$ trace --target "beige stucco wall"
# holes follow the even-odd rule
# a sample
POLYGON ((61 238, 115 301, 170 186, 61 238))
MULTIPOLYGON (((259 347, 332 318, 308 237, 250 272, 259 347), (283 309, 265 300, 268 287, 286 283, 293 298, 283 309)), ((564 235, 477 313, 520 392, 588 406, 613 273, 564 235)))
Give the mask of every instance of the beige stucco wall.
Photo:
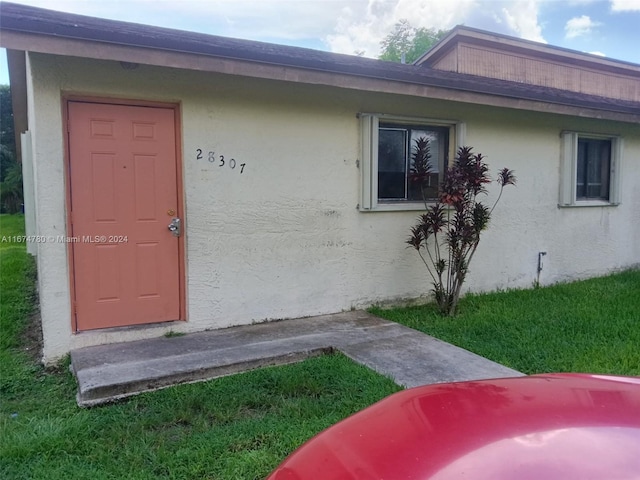
MULTIPOLYGON (((404 242, 418 212, 359 212, 359 111, 466 121, 466 143, 485 154, 494 174, 504 165, 515 169, 519 180, 517 188, 506 191, 471 266, 467 288, 474 291, 530 287, 536 278, 537 251, 548 251, 541 277, 542 284, 596 275, 640 262, 640 221, 640 135, 637 125, 611 124, 590 120, 338 89, 141 66, 135 70, 124 70, 119 64, 32 54, 29 63, 33 77, 32 112, 29 129, 34 136, 38 235, 65 235, 65 188, 61 92, 181 103, 182 122, 188 322, 72 334, 66 244, 54 242, 39 245, 38 267, 46 361, 52 361, 77 347, 160 335, 168 331, 196 331, 272 319, 307 316, 363 307, 379 302, 418 297, 429 291, 428 277, 417 256, 404 242), (625 139, 621 206, 558 209, 560 132, 565 129, 624 135, 625 139), (220 167, 205 160, 208 150, 236 160, 237 168, 220 167), (196 149, 203 149, 205 159, 196 160, 196 149)), ((496 198, 497 185, 491 186, 489 200, 496 198)))

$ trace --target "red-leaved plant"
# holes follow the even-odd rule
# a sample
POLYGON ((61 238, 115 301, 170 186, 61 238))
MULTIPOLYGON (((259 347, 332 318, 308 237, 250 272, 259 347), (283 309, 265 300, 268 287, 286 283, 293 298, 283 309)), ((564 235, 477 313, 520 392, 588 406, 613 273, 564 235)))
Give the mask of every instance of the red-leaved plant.
MULTIPOLYGON (((443 315, 454 316, 460 296, 461 289, 471 261, 479 244, 481 232, 486 229, 492 213, 499 200, 506 185, 515 185, 516 179, 512 170, 505 168, 500 171, 497 180, 501 187, 500 192, 493 206, 489 208, 478 199, 479 194, 486 195, 485 184, 492 182, 483 155, 472 153, 472 146, 459 148, 453 165, 447 169, 438 193, 438 201, 432 205, 428 205, 425 198, 426 213, 420 216, 417 223, 411 230, 411 234, 406 243, 411 247, 415 248, 431 276, 435 299, 440 311, 443 315)), ((416 145, 411 161, 415 164, 422 161, 421 156, 426 149, 423 145, 416 145)), ((418 172, 412 169, 412 173, 419 173, 413 181, 420 182, 427 174, 421 164, 418 172)))

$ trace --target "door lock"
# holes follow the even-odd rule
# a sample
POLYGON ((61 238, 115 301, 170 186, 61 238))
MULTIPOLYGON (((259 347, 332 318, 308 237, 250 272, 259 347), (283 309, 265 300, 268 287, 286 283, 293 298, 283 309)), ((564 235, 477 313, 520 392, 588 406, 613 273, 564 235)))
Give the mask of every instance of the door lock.
POLYGON ((168 226, 168 230, 172 232, 173 236, 178 237, 180 237, 181 233, 181 222, 180 218, 173 218, 171 222, 168 226))

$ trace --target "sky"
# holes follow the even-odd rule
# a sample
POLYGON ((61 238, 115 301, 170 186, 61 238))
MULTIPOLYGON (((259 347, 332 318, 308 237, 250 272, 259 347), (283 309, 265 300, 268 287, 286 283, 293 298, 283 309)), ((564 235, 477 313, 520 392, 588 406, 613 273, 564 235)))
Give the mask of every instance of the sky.
MULTIPOLYGON (((346 54, 360 54, 374 58, 380 54, 380 42, 400 20, 407 19, 413 26, 440 29, 449 29, 459 24, 575 50, 640 64, 640 0, 145 0, 12 0, 17 3, 79 14, 224 36, 298 46, 346 54)), ((8 84, 5 50, 0 48, 0 84, 8 84)))

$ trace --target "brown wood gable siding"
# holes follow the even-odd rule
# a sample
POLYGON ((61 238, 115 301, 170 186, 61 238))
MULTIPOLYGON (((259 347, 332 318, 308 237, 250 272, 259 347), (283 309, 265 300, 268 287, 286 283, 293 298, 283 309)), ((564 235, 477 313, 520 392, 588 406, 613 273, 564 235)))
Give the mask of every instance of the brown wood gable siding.
POLYGON ((456 47, 447 52, 444 56, 440 58, 434 63, 432 68, 445 71, 456 72, 458 71, 458 63, 457 59, 458 55, 458 47, 456 47))
POLYGON ((613 73, 602 73, 594 69, 556 62, 549 60, 461 43, 458 44, 433 64, 433 68, 443 70, 511 81, 565 90, 623 100, 640 101, 640 77, 620 75, 613 73))

